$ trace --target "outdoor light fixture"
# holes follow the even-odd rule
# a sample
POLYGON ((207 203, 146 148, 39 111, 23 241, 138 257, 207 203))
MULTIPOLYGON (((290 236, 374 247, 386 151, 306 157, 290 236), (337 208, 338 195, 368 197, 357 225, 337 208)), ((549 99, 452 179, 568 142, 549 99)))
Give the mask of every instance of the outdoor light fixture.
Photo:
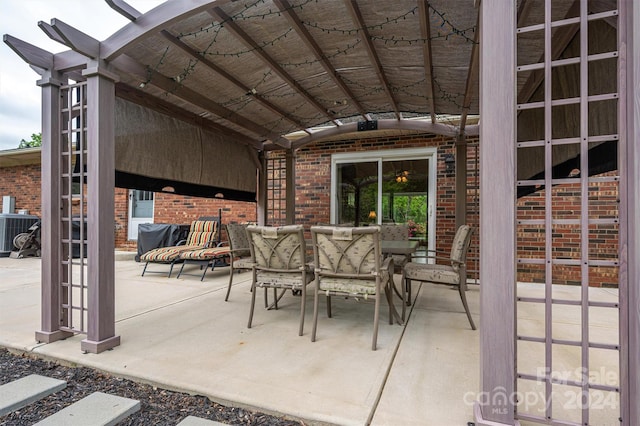
POLYGON ((171 186, 166 186, 161 189, 162 192, 171 193, 175 193, 175 188, 171 186))
POLYGON ((376 220, 377 216, 375 211, 373 210, 371 211, 370 211, 368 215, 368 219, 372 221, 373 223, 376 220))
POLYGON ((451 173, 455 171, 455 159, 453 154, 445 154, 444 156, 445 170, 447 173, 451 173))

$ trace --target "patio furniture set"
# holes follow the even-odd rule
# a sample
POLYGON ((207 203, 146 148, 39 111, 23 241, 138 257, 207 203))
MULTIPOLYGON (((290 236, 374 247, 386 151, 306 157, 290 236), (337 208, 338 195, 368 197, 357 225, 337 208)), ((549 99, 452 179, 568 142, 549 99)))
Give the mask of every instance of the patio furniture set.
POLYGON ((327 317, 332 317, 331 302, 333 296, 374 301, 374 327, 372 341, 372 350, 376 349, 381 299, 386 298, 389 310, 389 323, 393 325, 393 318, 401 325, 405 318, 405 308, 411 304, 411 282, 416 281, 443 284, 458 288, 471 328, 476 329, 466 301, 466 257, 473 229, 465 224, 457 230, 449 257, 445 257, 439 252, 427 252, 421 256, 416 254, 418 243, 409 239, 406 225, 391 225, 356 227, 332 226, 314 226, 310 227, 311 241, 305 240, 305 229, 300 224, 276 227, 234 224, 226 225, 228 243, 214 244, 220 224, 215 221, 193 221, 186 243, 177 246, 154 249, 142 255, 140 259, 146 263, 142 276, 150 263, 170 263, 169 277, 175 263, 182 262, 179 278, 186 263, 198 263, 204 271, 201 277, 223 259, 230 268, 229 281, 225 301, 229 298, 235 272, 242 269, 252 271, 251 298, 248 328, 252 326, 257 288, 263 288, 265 309, 278 309, 278 302, 287 290, 300 295, 299 335, 303 336, 307 287, 313 281, 313 322, 311 340, 316 341, 320 296, 326 296, 327 317), (393 292, 402 298, 402 314, 397 312, 393 303, 393 292), (401 289, 395 287, 393 273, 402 274, 401 289), (269 304, 268 289, 273 289, 273 302, 269 304), (310 243, 313 250, 312 259, 306 249, 310 243), (449 264, 436 264, 432 260, 446 260, 449 264))

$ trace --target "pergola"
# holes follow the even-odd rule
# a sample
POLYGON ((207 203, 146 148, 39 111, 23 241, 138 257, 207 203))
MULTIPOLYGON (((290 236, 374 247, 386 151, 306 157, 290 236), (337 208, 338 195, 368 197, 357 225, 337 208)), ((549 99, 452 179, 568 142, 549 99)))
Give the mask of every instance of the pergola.
MULTIPOLYGON (((515 346, 519 338, 537 341, 550 355, 554 343, 581 347, 583 365, 589 366, 589 348, 596 346, 620 352, 620 387, 605 390, 620 393, 622 425, 640 424, 640 218, 640 117, 640 6, 629 0, 401 0, 390 2, 363 0, 171 0, 142 15, 123 0, 105 0, 131 22, 102 42, 56 19, 37 23, 41 30, 70 49, 56 55, 5 34, 4 41, 41 76, 43 149, 42 154, 42 324, 36 340, 50 342, 83 332, 82 350, 97 353, 121 344, 114 322, 114 182, 120 186, 193 195, 213 194, 223 198, 258 202, 260 223, 266 219, 266 151, 286 150, 288 191, 295 189, 294 161, 297 148, 334 136, 356 137, 371 132, 432 133, 456 137, 457 171, 466 169, 466 137, 480 135, 481 224, 480 228, 481 336, 481 390, 487 397, 477 405, 476 415, 479 425, 517 424, 519 418, 542 423, 554 422, 550 411, 540 418, 519 417, 514 398, 517 378, 545 383, 551 401, 552 375, 529 377, 518 372, 515 346), (579 219, 561 219, 551 212, 551 191, 547 191, 545 220, 524 225, 545 227, 546 250, 541 258, 528 261, 546 266, 546 297, 528 302, 542 304, 550 320, 551 307, 569 302, 552 299, 552 266, 566 261, 553 257, 552 226, 561 220, 581 228, 581 256, 568 264, 581 267, 582 300, 570 304, 580 306, 584 321, 593 303, 588 297, 590 265, 618 267, 620 303, 605 306, 619 315, 619 344, 606 346, 590 340, 586 327, 579 341, 555 341, 549 328, 541 339, 516 335, 516 277, 518 216, 515 203, 519 193, 565 183, 569 177, 557 174, 570 159, 583 172, 571 177, 580 187, 583 200, 579 219), (618 171, 610 180, 620 182, 618 216, 596 224, 589 216, 589 182, 604 171, 618 171), (616 224, 619 237, 619 258, 614 261, 597 260, 589 250, 589 227, 616 224), (470 115, 480 115, 481 125, 470 124, 470 115), (79 235, 73 235, 74 223, 79 223, 79 235), (79 246, 80 258, 70 255, 79 246)), ((464 223, 465 173, 456 175, 456 223, 464 223)), ((296 202, 292 192, 287 194, 287 221, 292 222, 296 202)), ((587 393, 593 388, 587 377, 571 385, 587 393)), ((582 411, 583 424, 589 424, 589 407, 582 411)))

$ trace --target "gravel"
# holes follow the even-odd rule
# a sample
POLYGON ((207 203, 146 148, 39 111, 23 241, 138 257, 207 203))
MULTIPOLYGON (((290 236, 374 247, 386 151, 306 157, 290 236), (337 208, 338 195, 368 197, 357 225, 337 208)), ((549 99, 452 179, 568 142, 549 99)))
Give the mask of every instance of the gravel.
POLYGON ((123 420, 119 425, 175 425, 189 415, 233 425, 259 425, 282 426, 305 425, 302 422, 235 407, 226 406, 213 402, 207 398, 163 389, 112 376, 107 373, 84 367, 67 367, 51 361, 44 360, 25 354, 15 354, 0 347, 0 385, 31 374, 37 374, 67 381, 67 385, 65 389, 31 404, 19 410, 0 417, 0 425, 31 425, 96 391, 138 400, 142 403, 140 411, 123 420))

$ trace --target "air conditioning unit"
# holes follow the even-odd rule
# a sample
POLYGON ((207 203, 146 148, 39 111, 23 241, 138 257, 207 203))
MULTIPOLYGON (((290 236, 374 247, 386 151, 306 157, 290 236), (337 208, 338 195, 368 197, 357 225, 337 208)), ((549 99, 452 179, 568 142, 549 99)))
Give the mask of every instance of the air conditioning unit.
POLYGON ((13 249, 14 249, 13 242, 14 237, 19 234, 24 232, 28 232, 29 227, 39 220, 37 216, 21 214, 0 214, 0 257, 8 257, 13 249))

